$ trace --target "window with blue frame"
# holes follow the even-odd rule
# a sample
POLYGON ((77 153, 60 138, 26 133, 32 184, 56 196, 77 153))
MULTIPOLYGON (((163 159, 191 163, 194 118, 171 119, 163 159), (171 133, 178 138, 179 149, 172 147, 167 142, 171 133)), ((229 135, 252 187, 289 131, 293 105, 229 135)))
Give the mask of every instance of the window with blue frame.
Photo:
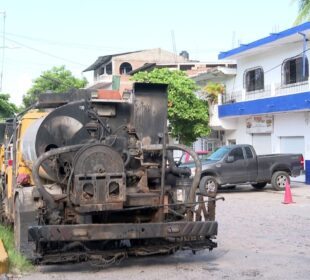
POLYGON ((244 86, 247 92, 255 91, 264 89, 264 72, 262 67, 259 67, 255 68, 249 69, 244 72, 244 86))
POLYGON ((298 56, 300 57, 295 57, 287 59, 283 62, 282 67, 282 80, 284 85, 292 84, 300 82, 307 81, 309 76, 309 71, 308 60, 306 56, 304 62, 303 56, 298 56))

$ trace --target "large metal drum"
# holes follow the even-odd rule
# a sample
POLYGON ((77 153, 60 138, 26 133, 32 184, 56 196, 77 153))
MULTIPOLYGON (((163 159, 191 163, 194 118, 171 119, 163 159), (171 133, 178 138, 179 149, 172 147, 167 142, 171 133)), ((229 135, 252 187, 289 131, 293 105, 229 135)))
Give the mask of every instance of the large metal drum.
MULTIPOLYGON (((25 134, 22 140, 22 152, 24 161, 30 168, 40 155, 52 149, 78 144, 87 143, 91 138, 85 126, 86 123, 90 122, 90 119, 87 113, 87 103, 83 101, 78 101, 80 102, 71 103, 58 108, 49 113, 46 117, 40 118, 30 125, 25 134)), ((71 163, 72 155, 68 154, 60 157, 57 162, 51 160, 47 160, 42 164, 43 170, 39 171, 41 176, 48 179, 59 179, 59 175, 64 175, 65 169, 64 171, 65 165, 71 163)))

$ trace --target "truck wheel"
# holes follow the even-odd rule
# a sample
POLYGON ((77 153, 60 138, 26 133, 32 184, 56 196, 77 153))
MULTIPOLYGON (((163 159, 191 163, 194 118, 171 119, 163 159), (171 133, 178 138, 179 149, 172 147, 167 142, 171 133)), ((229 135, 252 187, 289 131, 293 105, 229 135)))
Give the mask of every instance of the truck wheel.
POLYGON ((290 179, 288 173, 283 171, 278 171, 274 173, 273 174, 271 180, 272 187, 276 190, 279 191, 281 191, 285 189, 286 182, 290 183, 290 179))
POLYGON ((267 184, 267 182, 260 182, 262 183, 258 183, 252 184, 252 187, 258 190, 260 190, 264 188, 267 184))
POLYGON ((199 189, 200 193, 203 195, 205 195, 211 197, 215 197, 217 193, 218 188, 218 184, 216 178, 213 176, 205 176, 200 180, 199 189))

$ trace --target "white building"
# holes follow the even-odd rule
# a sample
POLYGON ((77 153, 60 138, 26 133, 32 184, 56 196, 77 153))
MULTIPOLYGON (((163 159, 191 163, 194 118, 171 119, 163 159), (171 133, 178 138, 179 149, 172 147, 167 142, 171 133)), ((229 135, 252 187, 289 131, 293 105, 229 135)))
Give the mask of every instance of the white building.
MULTIPOLYGON (((226 81, 226 93, 213 109, 214 113, 210 122, 212 129, 224 130, 224 140, 225 144, 235 143, 239 144, 243 143, 252 144, 259 154, 278 153, 302 153, 306 161, 306 166, 310 165, 310 99, 309 66, 308 60, 310 44, 307 39, 310 35, 310 21, 301 25, 276 33, 270 34, 269 36, 239 47, 219 54, 219 59, 235 59, 237 63, 237 73, 226 81)), ((308 172, 306 172, 308 183, 308 172)))
MULTIPOLYGON (((235 61, 228 60, 222 61, 217 61, 205 63, 200 63, 200 65, 205 67, 198 66, 194 69, 187 71, 188 77, 192 79, 201 89, 205 87, 209 82, 224 84, 236 75, 236 65, 235 61)), ((223 145, 223 131, 216 129, 211 131, 211 134, 207 136, 202 138, 198 138, 193 144, 193 148, 195 151, 199 151, 203 150, 211 152, 223 145)), ((209 107, 209 118, 214 114, 213 107, 209 107)), ((201 92, 197 92, 197 97, 202 97, 201 92)))

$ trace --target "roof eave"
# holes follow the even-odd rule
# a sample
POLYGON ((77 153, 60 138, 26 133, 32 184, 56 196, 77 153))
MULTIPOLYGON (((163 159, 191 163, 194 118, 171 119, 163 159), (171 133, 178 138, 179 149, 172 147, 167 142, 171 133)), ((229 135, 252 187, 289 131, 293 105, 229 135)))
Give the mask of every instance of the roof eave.
POLYGON ((240 54, 252 49, 265 45, 278 40, 306 30, 310 29, 310 21, 305 23, 277 33, 272 33, 268 36, 248 44, 243 44, 239 47, 225 52, 221 52, 218 56, 218 60, 229 58, 235 58, 240 54))

